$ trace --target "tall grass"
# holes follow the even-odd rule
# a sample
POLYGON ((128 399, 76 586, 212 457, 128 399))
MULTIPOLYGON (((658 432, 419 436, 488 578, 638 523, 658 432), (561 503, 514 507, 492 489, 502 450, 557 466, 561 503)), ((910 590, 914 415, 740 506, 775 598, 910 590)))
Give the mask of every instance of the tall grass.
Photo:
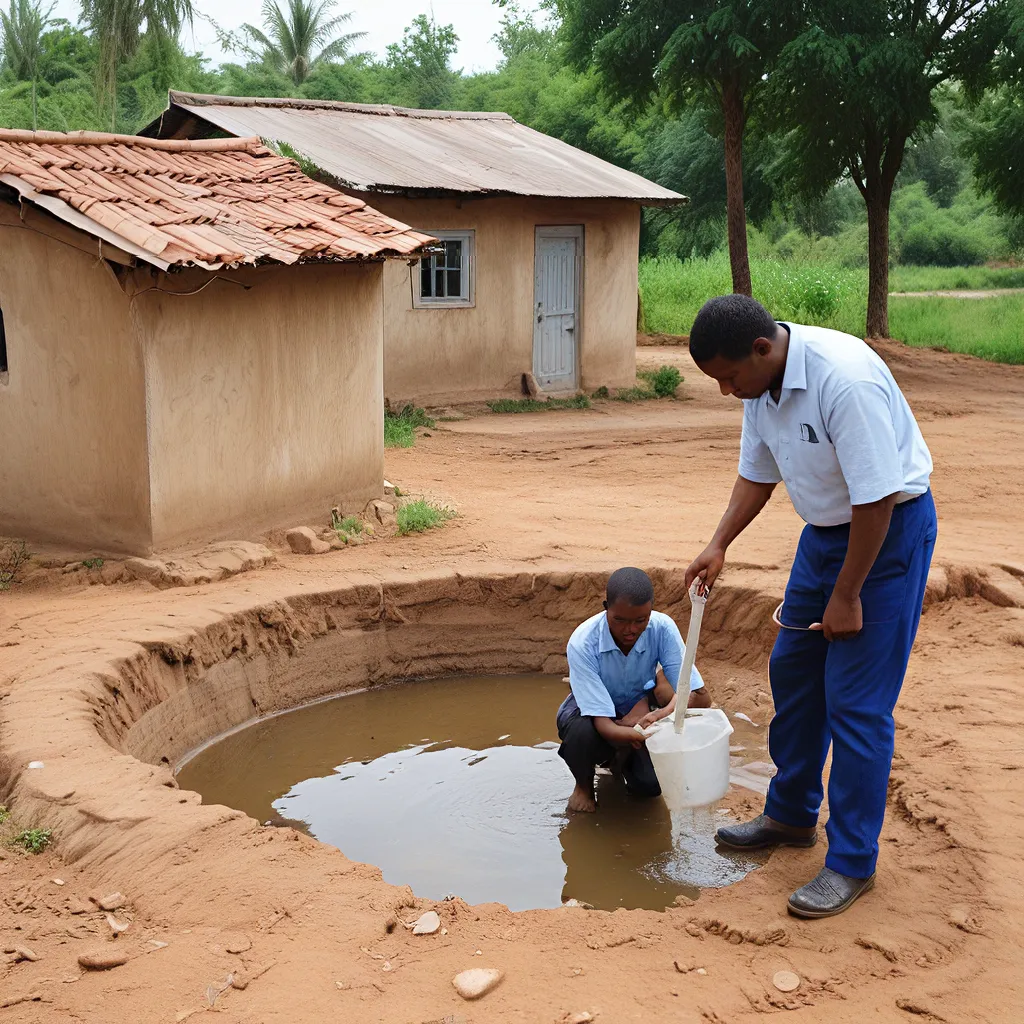
POLYGON ((995 298, 976 299, 932 298, 894 298, 889 301, 890 331, 892 335, 910 345, 921 347, 937 346, 951 351, 973 355, 994 362, 1024 365, 1024 294, 1014 294, 995 298))
MULTIPOLYGON (((912 345, 940 347, 999 362, 1024 364, 1024 295, 1010 295, 969 301, 950 298, 890 298, 890 334, 912 345)), ((867 279, 865 270, 765 258, 750 261, 754 294, 777 319, 817 324, 862 337, 865 328, 867 279)), ((707 258, 682 261, 669 257, 642 260, 640 278, 646 329, 658 333, 687 334, 700 307, 708 298, 732 291, 727 253, 721 251, 707 258)), ((891 280, 893 290, 917 291, 1011 287, 1023 287, 1024 269, 894 267, 891 280)))
POLYGON ((961 267, 935 267, 895 266, 890 269, 890 291, 895 292, 945 290, 990 290, 1008 288, 1024 288, 1024 267, 1007 267, 997 268, 981 266, 961 267))
MULTIPOLYGON (((780 320, 806 321, 854 333, 862 331, 866 313, 866 278, 863 271, 771 259, 750 261, 754 295, 780 320)), ((647 330, 660 333, 687 334, 700 307, 711 296, 732 292, 731 277, 727 253, 720 251, 706 258, 683 261, 670 257, 642 260, 640 267, 640 284, 647 330)))

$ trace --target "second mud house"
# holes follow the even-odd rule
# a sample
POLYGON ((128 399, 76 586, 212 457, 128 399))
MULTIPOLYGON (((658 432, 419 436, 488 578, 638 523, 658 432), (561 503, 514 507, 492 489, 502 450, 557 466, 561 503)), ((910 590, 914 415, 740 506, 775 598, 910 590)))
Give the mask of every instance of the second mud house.
POLYGON ((432 111, 320 101, 209 96, 171 92, 169 109, 143 133, 176 140, 221 135, 256 136, 289 146, 310 164, 314 176, 443 241, 443 249, 407 266, 394 262, 385 271, 385 392, 392 405, 473 400, 518 393, 526 371, 550 392, 634 385, 640 206, 681 203, 681 195, 525 126, 502 113, 432 111))
POLYGON ((200 540, 235 538, 340 504, 355 508, 381 494, 383 477, 383 350, 382 265, 385 258, 414 256, 431 239, 314 180, 253 138, 177 143, 123 136, 0 130, 0 534, 140 554, 200 540))

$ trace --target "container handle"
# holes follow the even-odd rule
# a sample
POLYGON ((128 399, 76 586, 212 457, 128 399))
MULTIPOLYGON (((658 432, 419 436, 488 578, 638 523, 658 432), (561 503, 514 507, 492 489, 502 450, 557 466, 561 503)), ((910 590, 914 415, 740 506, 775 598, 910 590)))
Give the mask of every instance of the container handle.
POLYGON ((709 595, 709 588, 700 593, 699 589, 704 581, 698 576, 693 582, 689 591, 691 603, 691 616, 685 646, 685 654, 680 676, 677 685, 677 697, 674 727, 676 734, 682 733, 687 711, 688 700, 690 689, 690 680, 695 660, 704 609, 709 595))
POLYGON ((775 624, 781 628, 790 630, 801 631, 822 631, 823 627, 821 622, 814 622, 805 627, 787 625, 781 621, 781 613, 784 605, 784 601, 777 606, 772 615, 772 619, 775 624))

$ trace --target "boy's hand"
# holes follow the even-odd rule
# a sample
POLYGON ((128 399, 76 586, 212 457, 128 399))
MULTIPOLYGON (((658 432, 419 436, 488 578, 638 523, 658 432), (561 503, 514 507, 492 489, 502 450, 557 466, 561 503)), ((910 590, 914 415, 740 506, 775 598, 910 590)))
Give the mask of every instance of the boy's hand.
POLYGON ((622 725, 632 728, 636 724, 647 714, 649 707, 648 699, 645 697, 639 700, 630 711, 619 720, 622 725))
POLYGON ((650 712, 642 717, 639 722, 640 727, 646 731, 646 729, 670 715, 674 707, 674 700, 670 705, 650 712))

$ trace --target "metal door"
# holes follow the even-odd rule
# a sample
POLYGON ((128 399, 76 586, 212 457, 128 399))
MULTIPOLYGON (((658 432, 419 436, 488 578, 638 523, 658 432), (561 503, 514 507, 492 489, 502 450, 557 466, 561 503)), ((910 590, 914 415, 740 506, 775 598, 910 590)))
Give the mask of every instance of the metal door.
POLYGON ((582 226, 567 227, 540 227, 536 228, 533 372, 540 386, 552 390, 569 390, 577 388, 577 359, 580 263, 583 234, 582 226))

